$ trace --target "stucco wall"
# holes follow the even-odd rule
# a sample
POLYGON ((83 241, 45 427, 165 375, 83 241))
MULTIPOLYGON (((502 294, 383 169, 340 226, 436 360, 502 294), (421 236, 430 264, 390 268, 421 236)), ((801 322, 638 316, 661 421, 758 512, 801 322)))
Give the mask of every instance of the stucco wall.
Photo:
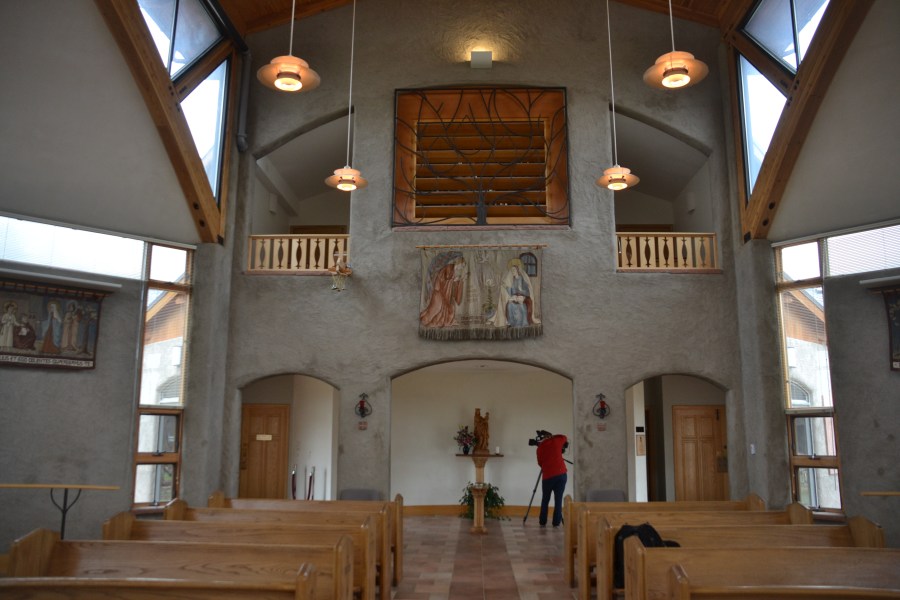
MULTIPOLYGON (((138 345, 142 306, 141 282, 137 281, 27 266, 28 271, 122 284, 121 288, 102 300, 95 368, 85 370, 0 366, 0 397, 4 416, 0 422, 0 483, 64 483, 121 486, 119 491, 86 491, 67 515, 66 538, 100 537, 102 520, 131 506, 132 481, 133 429, 135 414, 135 351, 138 345)), ((52 504, 49 490, 0 489, 0 553, 4 553, 12 541, 39 527, 60 530, 60 512, 52 504)), ((5 268, 24 269, 22 264, 0 262, 5 268)), ((62 490, 55 491, 56 502, 62 503, 62 490)))
MULTIPOLYGON (((391 377, 428 364, 464 358, 512 359, 548 368, 572 379, 575 444, 581 488, 626 488, 625 388, 649 376, 665 373, 695 374, 732 389, 729 402, 741 402, 736 309, 730 254, 730 202, 721 201, 711 210, 720 239, 724 273, 712 275, 615 274, 613 197, 593 183, 605 165, 611 164, 604 9, 589 1, 550 5, 537 1, 482 3, 390 1, 358 6, 354 98, 356 113, 353 165, 369 179, 369 187, 352 194, 350 228, 354 274, 346 291, 335 295, 324 278, 235 276, 225 402, 225 446, 237 439, 241 385, 267 375, 291 372, 314 376, 335 385, 341 393, 338 487, 372 487, 389 492, 391 377), (394 90, 406 87, 477 83, 565 86, 568 98, 571 229, 563 231, 394 231, 390 230, 394 90), (544 244, 543 337, 517 342, 434 342, 418 338, 419 244, 544 244), (479 36, 497 43, 493 70, 470 70, 461 50, 479 36), (596 394, 603 392, 613 410, 606 431, 597 431, 587 419, 596 394), (363 391, 377 407, 364 432, 357 431, 352 405, 363 391), (602 465, 582 457, 603 455, 602 465)), ((639 76, 665 47, 668 18, 613 3, 617 103, 710 149, 710 196, 727 199, 722 107, 716 58, 719 41, 716 31, 690 23, 679 23, 681 43, 714 63, 709 80, 680 94, 665 94, 645 86, 639 76), (659 52, 645 41, 659 37, 659 52)), ((348 7, 316 16, 297 24, 295 53, 310 61, 324 82, 311 94, 286 97, 253 84, 249 117, 251 151, 241 157, 242 162, 266 154, 309 124, 346 108, 346 71, 350 52, 341 50, 351 12, 348 7)), ((249 37, 256 67, 281 46, 284 28, 249 37)), ((224 452, 224 486, 236 486, 236 455, 224 452)), ((249 169, 242 169, 238 198, 253 188, 249 169)), ((250 227, 245 212, 236 222, 235 239, 243 239, 250 227)), ((234 265, 244 264, 242 245, 237 244, 234 265)), ((746 481, 735 492, 744 496, 746 481)))
POLYGON ((847 515, 863 515, 881 524, 885 529, 888 546, 900 547, 900 500, 896 497, 862 496, 862 492, 900 491, 900 469, 898 465, 900 429, 900 372, 890 370, 887 313, 882 295, 860 285, 860 280, 900 276, 900 269, 826 279, 824 288, 825 310, 832 377, 832 388, 841 466, 842 501, 847 515))

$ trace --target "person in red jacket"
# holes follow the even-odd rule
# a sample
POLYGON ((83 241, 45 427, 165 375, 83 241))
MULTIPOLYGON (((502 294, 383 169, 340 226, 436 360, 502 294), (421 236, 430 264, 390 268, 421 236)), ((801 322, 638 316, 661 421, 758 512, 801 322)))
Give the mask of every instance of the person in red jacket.
POLYGON ((559 434, 555 435, 541 430, 540 435, 544 438, 538 445, 536 451, 537 461, 541 468, 542 484, 542 495, 539 521, 540 527, 545 527, 547 522, 549 504, 551 493, 554 498, 554 509, 552 519, 552 527, 558 527, 562 521, 562 502, 567 480, 567 469, 562 454, 568 445, 567 436, 559 434))

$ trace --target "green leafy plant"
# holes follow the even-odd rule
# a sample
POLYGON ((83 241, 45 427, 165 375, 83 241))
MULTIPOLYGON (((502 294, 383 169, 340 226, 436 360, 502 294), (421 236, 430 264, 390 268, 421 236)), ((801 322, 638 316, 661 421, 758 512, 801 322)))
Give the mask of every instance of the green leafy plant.
MULTIPOLYGON (((501 516, 501 511, 505 504, 505 498, 499 494, 499 488, 489 483, 480 484, 487 489, 484 501, 485 517, 501 520, 508 520, 508 517, 501 516)), ((460 505, 465 507, 465 511, 460 514, 460 517, 470 519, 474 518, 474 497, 471 490, 474 484, 470 482, 464 489, 464 493, 459 501, 460 505)))

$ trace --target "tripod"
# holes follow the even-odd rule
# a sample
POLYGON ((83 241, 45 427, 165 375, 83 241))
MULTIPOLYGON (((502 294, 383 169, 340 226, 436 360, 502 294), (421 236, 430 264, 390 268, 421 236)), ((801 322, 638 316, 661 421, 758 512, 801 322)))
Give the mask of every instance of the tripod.
MULTIPOLYGON (((528 516, 531 507, 539 484, 540 484, 542 476, 542 470, 539 470, 539 472, 526 512, 523 518, 523 525, 527 520, 528 516)), ((574 464, 573 462, 566 459, 562 459, 569 464, 574 464)))

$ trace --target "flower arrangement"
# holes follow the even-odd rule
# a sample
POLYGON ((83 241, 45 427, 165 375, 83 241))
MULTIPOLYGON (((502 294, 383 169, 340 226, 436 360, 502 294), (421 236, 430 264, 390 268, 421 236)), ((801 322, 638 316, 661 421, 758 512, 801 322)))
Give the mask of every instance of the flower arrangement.
POLYGON ((477 439, 474 434, 474 432, 469 431, 469 426, 460 426, 456 434, 453 438, 460 447, 472 447, 477 443, 477 439))

